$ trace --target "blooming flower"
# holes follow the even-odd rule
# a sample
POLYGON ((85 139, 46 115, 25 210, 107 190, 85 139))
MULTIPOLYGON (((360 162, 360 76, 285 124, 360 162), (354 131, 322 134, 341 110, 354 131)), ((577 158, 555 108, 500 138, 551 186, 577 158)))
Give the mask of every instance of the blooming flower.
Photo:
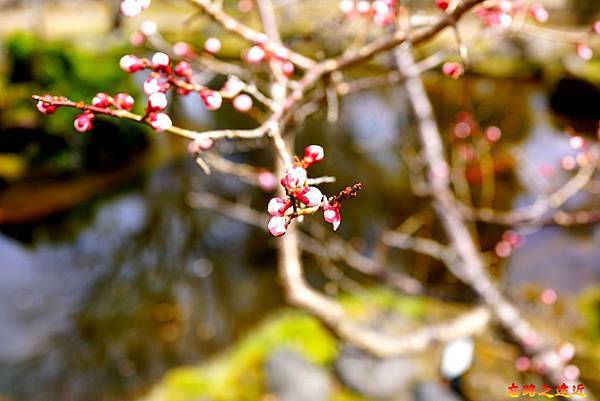
POLYGON ((330 204, 328 200, 324 200, 322 207, 324 219, 327 222, 332 224, 334 231, 338 228, 341 223, 341 216, 340 211, 339 204, 330 204))

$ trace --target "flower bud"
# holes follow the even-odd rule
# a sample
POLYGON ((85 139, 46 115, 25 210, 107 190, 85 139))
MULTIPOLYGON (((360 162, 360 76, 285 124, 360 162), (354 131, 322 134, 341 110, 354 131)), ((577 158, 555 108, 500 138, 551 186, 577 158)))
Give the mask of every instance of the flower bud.
POLYGON ((204 105, 207 109, 212 111, 216 110, 220 108, 222 104, 222 98, 219 92, 208 89, 200 91, 200 95, 204 105))
MULTIPOLYGON (((57 106, 47 102, 43 100, 39 100, 36 105, 37 110, 43 114, 49 115, 54 113, 56 111, 57 107, 57 106)), ((48 95, 47 95, 42 98, 49 100, 53 99, 52 98, 52 97, 48 95)))
POLYGON ((464 68, 461 63, 453 62, 447 62, 442 66, 442 70, 443 74, 453 79, 457 79, 461 76, 462 76, 464 72, 464 68))
POLYGON ((174 68, 174 73, 179 76, 184 77, 191 77, 192 73, 192 69, 191 64, 185 61, 180 61, 182 62, 177 63, 174 68))
POLYGON ((295 68, 293 63, 289 61, 284 61, 282 64, 281 69, 283 73, 286 77, 289 77, 293 75, 295 68))
POLYGON ((161 81, 157 76, 149 76, 145 81, 143 85, 143 89, 146 94, 150 95, 157 92, 161 92, 165 90, 166 90, 166 83, 162 82, 161 81))
POLYGON ((281 197, 275 197, 270 200, 268 204, 268 213, 272 216, 284 216, 286 211, 291 205, 291 201, 287 198, 285 199, 281 197))
POLYGON ((302 203, 308 207, 313 207, 317 206, 321 204, 323 200, 323 195, 319 189, 315 187, 306 187, 296 194, 297 199, 302 203))
POLYGON ((576 51, 579 57, 584 60, 587 61, 593 58, 593 52, 591 48, 585 43, 578 43, 576 47, 576 51))
POLYGON ((160 132, 168 129, 172 126, 172 122, 169 116, 163 113, 154 113, 150 115, 150 124, 155 130, 160 132))
POLYGON ((341 223, 341 216, 339 206, 329 204, 328 200, 324 200, 322 208, 323 208, 323 215, 325 221, 332 224, 335 232, 341 223))
POLYGON ((535 3, 530 6, 529 10, 529 14, 534 20, 538 22, 543 23, 547 21, 549 17, 549 14, 542 4, 538 3, 535 3))
POLYGON ((121 109, 126 110, 128 111, 132 109, 134 104, 134 98, 130 95, 126 93, 118 93, 114 98, 114 100, 117 106, 121 109))
POLYGON ((150 20, 145 20, 140 26, 140 32, 146 36, 151 36, 155 35, 158 31, 158 29, 157 25, 154 21, 150 20))
POLYGON ((366 15, 370 12, 371 6, 370 2, 365 0, 359 0, 358 2, 357 0, 355 7, 358 13, 362 15, 366 15))
POLYGON ((160 92, 154 92, 148 97, 147 110, 150 112, 155 111, 159 111, 164 109, 167 107, 168 101, 167 97, 164 93, 160 92))
POLYGON ((152 57, 151 61, 153 66, 158 69, 162 70, 167 71, 170 69, 170 58, 167 54, 160 52, 156 52, 152 57))
POLYGON ((108 94, 104 93, 97 93, 92 100, 92 105, 93 105, 97 107, 104 108, 108 107, 111 103, 111 98, 108 94))
POLYGON ((266 192, 271 192, 276 188, 277 184, 277 179, 274 174, 269 171, 261 171, 258 176, 258 185, 260 189, 266 192))
POLYGON ((178 57, 184 57, 189 55, 192 53, 192 49, 190 45, 188 43, 180 41, 181 42, 176 42, 173 46, 173 54, 177 56, 178 57))
POLYGON ((137 0, 123 0, 120 4, 120 11, 123 16, 130 17, 134 17, 140 15, 143 9, 141 2, 137 0))
POLYGON ((320 161, 323 160, 324 156, 324 151, 322 147, 318 145, 310 145, 305 148, 304 155, 304 160, 309 163, 312 164, 320 161))
POLYGON ((246 94, 239 94, 233 101, 233 105, 235 109, 241 112, 246 112, 250 110, 251 109, 253 105, 253 101, 251 97, 246 94))
POLYGON ((281 180, 281 185, 288 190, 294 189, 301 186, 305 185, 307 178, 307 173, 305 169, 298 166, 293 167, 289 168, 285 171, 283 178, 281 180))
POLYGON ((93 126, 92 122, 94 117, 94 114, 89 112, 85 112, 85 113, 77 116, 74 121, 74 127, 77 131, 81 132, 85 132, 90 130, 94 127, 93 126))
POLYGON ((271 234, 276 237, 279 237, 285 234, 287 230, 288 224, 285 217, 279 216, 272 216, 268 223, 268 229, 271 234))
POLYGON ((121 69, 126 72, 133 73, 138 71, 143 68, 143 64, 141 60, 137 57, 133 55, 124 55, 120 60, 119 64, 121 69))
POLYGON ((218 38, 214 37, 210 37, 205 41, 204 46, 204 50, 209 53, 214 54, 218 53, 220 50, 222 46, 221 42, 218 38))
POLYGON ((449 7, 449 0, 436 0, 436 6, 440 9, 444 11, 449 7))
POLYGON ((266 53, 261 46, 255 45, 250 48, 246 53, 245 58, 248 63, 253 64, 257 64, 261 62, 266 56, 266 53))
POLYGON ((226 82, 220 91, 222 97, 230 99, 235 97, 242 91, 244 87, 244 83, 238 78, 234 76, 229 76, 226 82))
POLYGON ((340 9, 341 12, 347 15, 352 14, 354 10, 354 1, 352 0, 341 0, 339 5, 340 9))

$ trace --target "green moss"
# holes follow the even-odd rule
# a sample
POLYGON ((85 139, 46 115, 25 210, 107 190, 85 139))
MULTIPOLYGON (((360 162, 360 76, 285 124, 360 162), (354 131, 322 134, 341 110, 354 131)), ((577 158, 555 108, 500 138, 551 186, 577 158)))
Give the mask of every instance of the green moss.
POLYGON ((322 366, 331 363, 337 354, 337 348, 335 340, 327 330, 314 318, 302 313, 290 311, 278 315, 270 319, 230 351, 199 367, 187 367, 175 369, 168 374, 160 385, 148 396, 147 400, 176 401, 198 400, 205 398, 215 401, 233 401, 258 400, 264 392, 263 364, 265 360, 275 349, 283 347, 296 351, 313 363, 322 366))

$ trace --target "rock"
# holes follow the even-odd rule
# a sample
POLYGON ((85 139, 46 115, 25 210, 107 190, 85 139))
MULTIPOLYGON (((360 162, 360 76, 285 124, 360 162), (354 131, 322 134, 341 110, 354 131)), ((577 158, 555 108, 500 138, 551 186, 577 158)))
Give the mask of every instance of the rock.
POLYGON ((416 385, 414 390, 413 397, 413 401, 462 401, 462 399, 448 387, 445 387, 439 383, 435 382, 421 382, 416 385))
POLYGON ((411 384, 415 379, 417 372, 415 361, 408 357, 399 357, 384 359, 379 359, 369 355, 353 347, 345 346, 335 364, 337 374, 342 383, 353 390, 366 396, 376 398, 390 398, 406 392, 411 384))
POLYGON ((269 390, 277 395, 279 401, 328 401, 331 391, 331 384, 327 372, 320 368, 311 364, 301 356, 291 350, 281 349, 274 352, 269 358, 266 363, 266 369, 267 383, 269 390))

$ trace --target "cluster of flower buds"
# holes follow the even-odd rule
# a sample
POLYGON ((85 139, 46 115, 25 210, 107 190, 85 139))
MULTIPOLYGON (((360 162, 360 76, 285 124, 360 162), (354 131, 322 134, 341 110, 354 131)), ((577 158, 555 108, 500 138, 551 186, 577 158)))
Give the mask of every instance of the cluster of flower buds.
POLYGON ((122 0, 120 4, 120 8, 121 14, 127 17, 135 17, 142 13, 142 11, 149 7, 151 3, 151 0, 122 0))
POLYGON ((386 26, 394 22, 394 21, 398 15, 400 8, 398 8, 397 0, 376 0, 371 2, 366 0, 360 0, 356 1, 352 0, 340 0, 340 10, 348 17, 356 17, 358 16, 371 18, 374 23, 380 26, 386 26))
POLYGON ((160 112, 167 107, 168 101, 166 94, 171 87, 175 85, 178 94, 186 95, 195 90, 198 94, 207 110, 218 110, 222 104, 222 97, 219 92, 205 87, 199 87, 192 84, 192 68, 189 62, 181 61, 173 66, 170 58, 166 53, 158 52, 152 56, 151 60, 130 55, 123 56, 120 61, 120 68, 127 72, 132 73, 145 69, 152 70, 143 85, 144 91, 148 97, 147 116, 151 126, 160 131, 170 128, 171 124, 170 117, 160 112))
POLYGON ((497 243, 494 250, 497 256, 503 258, 509 257, 514 248, 518 248, 522 247, 526 243, 526 239, 524 235, 518 232, 512 230, 508 230, 503 233, 501 241, 497 243))
POLYGON ((288 50, 283 47, 275 45, 274 46, 268 41, 268 37, 261 33, 255 44, 245 51, 242 56, 247 63, 255 65, 265 61, 268 61, 274 68, 278 68, 281 73, 288 77, 292 76, 295 70, 294 65, 289 59, 289 55, 288 50))
MULTIPOLYGON (((515 13, 524 8, 523 0, 499 0, 482 6, 475 10, 475 13, 486 26, 506 28, 511 27, 515 13)), ((542 13, 538 11, 538 16, 542 13)))
MULTIPOLYGON (((111 96, 105 93, 97 93, 93 98, 91 102, 92 107, 85 110, 83 114, 76 116, 74 120, 74 127, 77 131, 82 132, 90 131, 93 127, 93 122, 96 113, 103 114, 109 114, 115 110, 121 110, 130 111, 134 104, 134 98, 130 95, 126 93, 119 93, 115 96, 111 96)), ((42 99, 38 101, 36 108, 42 113, 48 115, 54 113, 59 106, 55 103, 68 100, 61 97, 53 97, 49 95, 44 95, 42 99)))
POLYGON ((325 221, 333 224, 334 231, 341 224, 340 202, 336 197, 326 198, 318 188, 308 185, 307 168, 313 164, 324 159, 324 152, 322 147, 317 145, 311 145, 305 148, 304 158, 295 162, 293 166, 287 169, 280 181, 286 192, 286 196, 272 198, 268 204, 268 213, 272 216, 268 224, 269 231, 274 237, 282 236, 287 230, 290 221, 294 218, 304 214, 312 214, 322 208, 325 221))

